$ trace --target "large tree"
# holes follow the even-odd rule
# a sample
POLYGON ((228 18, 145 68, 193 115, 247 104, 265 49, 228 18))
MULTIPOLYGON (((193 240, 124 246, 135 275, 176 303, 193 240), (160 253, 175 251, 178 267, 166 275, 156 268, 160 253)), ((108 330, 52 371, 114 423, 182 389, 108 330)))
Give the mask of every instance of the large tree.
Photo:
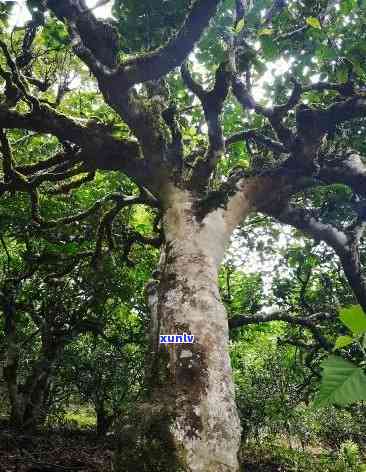
MULTIPOLYGON (((240 430, 228 352, 228 318, 218 290, 218 269, 235 228, 254 212, 261 212, 300 229, 333 247, 340 259, 349 282, 360 304, 366 310, 366 291, 358 249, 364 228, 366 168, 362 156, 366 105, 363 62, 365 48, 364 7, 355 0, 282 1, 210 0, 150 2, 113 2, 114 21, 100 20, 84 0, 27 0, 32 19, 12 36, 4 25, 0 46, 2 52, 0 74, 3 84, 0 118, 3 178, 0 193, 4 195, 21 192, 29 196, 32 219, 40 232, 67 225, 78 226, 102 207, 107 209, 100 219, 92 262, 97 266, 107 247, 111 252, 121 239, 112 226, 122 208, 133 205, 146 205, 156 209, 160 219, 154 227, 162 237, 160 262, 146 291, 151 315, 150 354, 145 375, 150 394, 136 414, 138 423, 122 435, 132 455, 120 454, 115 470, 173 470, 216 472, 237 472, 240 430), (53 195, 65 194, 93 180, 99 171, 120 171, 139 188, 139 195, 123 195, 117 188, 89 208, 50 220, 42 216, 42 194, 53 186, 53 195), (107 119, 83 119, 83 105, 67 99, 77 81, 95 82, 98 92, 90 99, 107 104, 107 119), (57 138, 61 146, 56 154, 45 159, 32 152, 26 164, 18 164, 19 139, 31 139, 34 134, 57 138), (335 185, 347 186, 352 218, 331 219, 323 210, 335 185), (159 334, 184 334, 194 334, 193 345, 160 345, 159 334), (280 65, 282 59, 282 74, 262 86, 263 100, 255 99, 259 82, 266 69, 280 65), (75 76, 65 75, 65 56, 75 76), (143 444, 151 453, 146 460, 143 444)), ((129 249, 134 242, 159 245, 161 239, 135 233, 123 239, 129 249)), ((314 319, 297 319, 298 324, 313 327, 314 319)), ((235 325, 248 323, 244 315, 235 325)), ((7 19, 6 4, 0 13, 7 19)))

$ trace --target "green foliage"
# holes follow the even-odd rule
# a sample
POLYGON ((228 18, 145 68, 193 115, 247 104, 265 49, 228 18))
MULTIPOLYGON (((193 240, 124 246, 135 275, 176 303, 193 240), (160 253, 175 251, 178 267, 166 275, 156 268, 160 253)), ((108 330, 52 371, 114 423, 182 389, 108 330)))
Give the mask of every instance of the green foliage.
POLYGON ((354 336, 363 335, 366 331, 366 317, 361 307, 358 304, 357 306, 353 306, 349 308, 344 308, 340 310, 340 316, 339 314, 340 319, 345 326, 351 331, 354 336))
POLYGON ((162 45, 167 41, 183 22, 187 8, 189 4, 189 0, 180 0, 176 1, 170 0, 165 1, 149 0, 145 2, 136 2, 132 0, 115 0, 113 7, 113 12, 118 21, 118 28, 123 38, 121 44, 123 52, 134 53, 154 49, 162 45))
POLYGON ((243 28, 244 28, 245 24, 245 20, 242 18, 237 24, 235 28, 235 31, 236 33, 240 33, 243 28))
POLYGON ((349 336, 339 336, 336 341, 335 345, 335 349, 340 349, 348 346, 353 342, 353 338, 349 336))
POLYGON ((61 22, 54 19, 47 23, 43 29, 42 40, 44 47, 56 50, 60 50, 70 43, 70 40, 65 25, 61 22))
POLYGON ((244 470, 251 470, 250 467, 257 467, 257 464, 261 464, 261 470, 268 471, 273 470, 273 468, 290 472, 364 472, 366 465, 362 463, 359 452, 355 444, 351 441, 341 444, 337 456, 323 452, 314 453, 304 450, 300 451, 289 447, 283 444, 275 444, 267 442, 260 445, 252 443, 243 446, 242 450, 242 454, 244 465, 244 470))
POLYGON ((313 17, 309 17, 306 19, 306 23, 312 27, 317 29, 321 29, 321 25, 319 20, 317 18, 313 17))
MULTIPOLYGON (((322 362, 323 373, 319 391, 315 401, 315 405, 323 405, 329 403, 345 406, 351 403, 359 401, 366 400, 366 376, 362 367, 358 367, 355 363, 352 363, 338 356, 330 355, 327 359, 322 362)), ((365 356, 364 346, 359 341, 366 333, 366 318, 362 309, 358 304, 349 308, 343 308, 340 310, 339 317, 343 324, 352 332, 353 336, 341 336, 337 338, 335 345, 335 349, 339 349, 346 348, 355 342, 359 345, 364 356, 365 356)), ((360 340, 364 345, 364 340, 360 340)))
POLYGON ((224 301, 230 316, 246 313, 255 313, 260 309, 260 305, 263 292, 262 281, 260 275, 249 275, 239 270, 235 270, 230 264, 222 266, 219 276, 219 282, 223 300, 224 301))
POLYGON ((315 401, 315 405, 323 405, 327 403, 332 403, 344 406, 357 401, 366 400, 366 376, 362 369, 350 362, 345 360, 340 357, 331 355, 322 363, 323 373, 320 389, 315 401))

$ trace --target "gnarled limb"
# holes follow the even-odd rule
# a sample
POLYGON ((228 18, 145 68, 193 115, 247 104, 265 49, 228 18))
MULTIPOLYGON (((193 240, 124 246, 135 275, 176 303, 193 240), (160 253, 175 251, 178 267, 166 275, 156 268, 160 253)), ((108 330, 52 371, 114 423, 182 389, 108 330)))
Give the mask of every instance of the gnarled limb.
POLYGON ((310 210, 287 206, 284 208, 272 208, 269 213, 281 222, 288 224, 297 228, 319 241, 323 241, 333 248, 340 260, 346 277, 360 305, 366 312, 366 279, 362 267, 359 252, 359 246, 360 240, 365 228, 366 224, 363 218, 359 218, 356 222, 345 230, 341 230, 330 224, 325 224, 311 214, 310 210))
POLYGON ((301 317, 278 311, 270 313, 257 313, 254 315, 249 314, 236 316, 230 319, 229 320, 229 328, 233 329, 252 324, 265 323, 273 321, 283 321, 291 325, 304 327, 311 332, 314 338, 322 348, 330 352, 332 348, 332 344, 328 342, 326 338, 321 334, 321 330, 317 324, 318 322, 328 318, 322 313, 318 314, 318 316, 308 317, 301 317))
POLYGON ((202 105, 208 129, 209 146, 204 156, 200 156, 193 164, 193 170, 190 179, 190 186, 198 189, 206 186, 209 178, 216 164, 225 151, 225 144, 220 121, 220 117, 224 103, 229 91, 231 73, 228 63, 222 63, 217 70, 215 76, 215 82, 212 90, 206 91, 201 85, 194 81, 185 63, 181 69, 182 77, 186 85, 199 99, 202 105))
POLYGON ((136 180, 143 185, 145 180, 151 175, 145 161, 141 158, 140 147, 134 140, 119 140, 108 134, 101 128, 82 125, 75 120, 60 113, 45 104, 40 104, 39 110, 26 114, 10 109, 5 105, 0 105, 0 127, 11 129, 25 129, 38 132, 49 133, 57 137, 62 141, 69 141, 76 144, 82 148, 82 154, 79 159, 84 161, 87 170, 120 170, 136 180))
POLYGON ((327 183, 342 183, 350 187, 353 191, 359 195, 366 196, 366 166, 360 155, 356 152, 350 152, 345 155, 344 158, 338 158, 335 156, 328 159, 324 162, 319 172, 320 179, 327 183))
POLYGON ((196 0, 191 7, 183 24, 175 36, 164 46, 152 52, 143 54, 138 57, 130 58, 117 65, 117 55, 115 49, 118 38, 116 33, 112 26, 103 21, 97 20, 91 11, 87 8, 84 0, 73 1, 67 0, 60 2, 56 0, 48 0, 48 7, 62 20, 66 20, 71 23, 74 33, 78 35, 76 46, 76 52, 87 64, 100 80, 103 76, 113 75, 120 86, 120 92, 126 91, 135 84, 158 79, 164 76, 184 61, 208 25, 210 20, 215 14, 221 0, 196 0))

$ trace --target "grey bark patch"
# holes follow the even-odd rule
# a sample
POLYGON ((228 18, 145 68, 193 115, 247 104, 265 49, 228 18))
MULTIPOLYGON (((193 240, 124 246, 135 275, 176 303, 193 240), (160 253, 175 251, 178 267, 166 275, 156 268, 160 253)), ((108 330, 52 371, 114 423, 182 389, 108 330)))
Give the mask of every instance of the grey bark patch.
POLYGON ((187 350, 185 350, 185 349, 181 351, 180 356, 181 360, 183 358, 191 358, 193 354, 192 353, 191 351, 187 350))

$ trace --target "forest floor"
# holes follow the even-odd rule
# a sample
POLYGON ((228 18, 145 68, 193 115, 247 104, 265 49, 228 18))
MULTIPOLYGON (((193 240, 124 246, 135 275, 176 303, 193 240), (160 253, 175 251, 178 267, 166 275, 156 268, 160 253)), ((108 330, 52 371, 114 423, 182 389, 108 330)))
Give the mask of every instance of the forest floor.
MULTIPOLYGON (((0 472, 112 472, 112 458, 116 440, 113 435, 103 438, 99 438, 90 430, 76 430, 64 429, 39 431, 31 434, 13 430, 0 424, 0 472)), ((242 469, 246 472, 341 472, 365 470, 364 468, 350 468, 336 464, 329 451, 317 454, 315 450, 306 452, 268 444, 264 447, 252 444, 244 448, 242 469)))
POLYGON ((91 432, 62 430, 56 431, 42 431, 31 434, 27 434, 8 429, 1 429, 0 434, 0 472, 111 472, 111 462, 114 446, 113 438, 108 438, 101 439, 91 432))

